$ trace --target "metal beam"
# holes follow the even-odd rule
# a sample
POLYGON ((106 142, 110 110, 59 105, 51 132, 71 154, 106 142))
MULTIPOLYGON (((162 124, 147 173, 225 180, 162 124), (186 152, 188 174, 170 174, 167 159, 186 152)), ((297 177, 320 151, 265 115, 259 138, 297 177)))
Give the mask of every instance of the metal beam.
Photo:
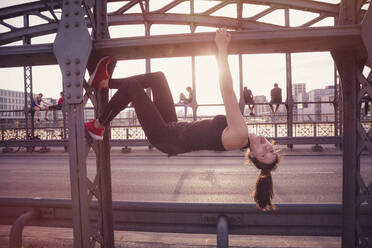
MULTIPOLYGON (((141 12, 141 14, 112 15, 108 17, 108 22, 109 26, 118 25, 143 24, 147 21, 153 24, 167 24, 188 25, 192 24, 196 26, 209 26, 214 27, 222 25, 228 28, 233 29, 241 28, 242 29, 265 29, 284 28, 278 25, 257 22, 250 20, 238 20, 233 18, 208 16, 184 14, 170 14, 148 13, 147 12, 145 21, 144 16, 141 12)), ((59 24, 55 23, 42 24, 26 28, 17 28, 8 32, 2 33, 0 37, 0 45, 2 45, 21 40, 24 35, 31 37, 31 38, 49 34, 56 33, 59 24)), ((86 19, 89 26, 90 24, 90 20, 86 19)))
MULTIPOLYGON (((342 205, 338 204, 277 204, 275 213, 259 211, 254 204, 214 203, 186 203, 164 202, 137 202, 122 201, 113 203, 114 223, 114 230, 180 233, 203 233, 216 234, 216 227, 219 216, 224 215, 229 223, 229 234, 250 235, 323 236, 341 236, 342 205)), ((0 225, 11 225, 23 212, 36 208, 41 210, 41 218, 30 223, 31 226, 61 227, 72 227, 72 212, 70 200, 54 199, 0 198, 0 225)), ((362 206, 360 220, 367 233, 372 231, 372 210, 362 206)), ((96 223, 97 202, 94 201, 89 211, 92 222, 96 223)))
POLYGON ((320 13, 327 13, 333 16, 337 16, 339 12, 339 4, 333 4, 307 0, 295 0, 297 1, 289 0, 243 0, 244 3, 251 4, 258 4, 265 5, 274 6, 282 8, 287 8, 305 11, 320 13))
MULTIPOLYGON (((360 49, 362 46, 360 25, 348 25, 350 26, 303 28, 294 28, 282 30, 269 30, 232 32, 232 40, 229 50, 229 54, 248 53, 274 53, 297 52, 331 51, 337 49, 353 50, 360 49)), ((214 40, 215 32, 211 33, 182 34, 172 35, 163 35, 148 37, 120 38, 104 40, 95 42, 94 47, 94 51, 122 60, 131 59, 156 58, 169 57, 189 56, 208 55, 215 54, 215 47, 214 40)), ((39 65, 56 64, 56 60, 52 50, 52 44, 45 45, 15 46, 0 47, 0 67, 12 67, 28 65, 39 65)))
POLYGON ((232 29, 238 29, 236 28, 247 29, 263 29, 284 28, 283 26, 265 23, 256 22, 251 20, 239 20, 235 18, 224 17, 210 16, 194 14, 178 14, 150 13, 146 13, 146 20, 144 18, 142 14, 138 13, 139 14, 113 15, 109 15, 109 25, 138 24, 142 24, 147 20, 153 24, 167 24, 188 25, 192 24, 196 26, 209 26, 213 27, 222 26, 232 29))
POLYGON ((6 7, 4 8, 0 8, 0 20, 22 16, 26 14, 32 14, 36 12, 49 11, 51 7, 51 9, 60 9, 62 4, 62 0, 57 0, 59 1, 51 0, 53 1, 48 1, 40 2, 42 1, 33 2, 17 5, 6 7), (45 5, 47 2, 48 6, 45 5))
MULTIPOLYGON (((315 137, 272 137, 277 144, 342 144, 342 137, 338 136, 317 136, 315 137)), ((61 147, 68 146, 68 140, 5 140, 0 142, 0 147, 39 147, 43 146, 50 147, 61 147)), ((110 146, 118 146, 120 147, 125 146, 147 146, 151 144, 145 139, 134 139, 132 140, 110 140, 110 146)))

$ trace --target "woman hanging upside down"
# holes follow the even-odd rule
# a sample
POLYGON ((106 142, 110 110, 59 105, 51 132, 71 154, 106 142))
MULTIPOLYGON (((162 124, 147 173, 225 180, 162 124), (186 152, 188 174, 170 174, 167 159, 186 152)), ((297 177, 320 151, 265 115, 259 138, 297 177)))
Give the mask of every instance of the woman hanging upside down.
POLYGON ((212 119, 192 122, 178 122, 173 100, 166 78, 162 72, 149 73, 121 79, 111 79, 107 70, 107 66, 110 61, 108 56, 99 61, 88 83, 98 90, 111 88, 118 89, 105 108, 102 115, 98 118, 89 122, 85 123, 86 130, 95 139, 102 139, 105 126, 109 125, 115 116, 129 105, 130 101, 133 105, 139 121, 150 143, 159 150, 171 156, 183 153, 199 150, 210 150, 223 151, 248 148, 246 154, 249 162, 253 163, 260 172, 253 195, 257 206, 263 210, 274 210, 272 199, 274 195, 271 175, 271 171, 275 169, 280 159, 273 146, 265 137, 256 135, 248 132, 248 128, 240 111, 237 99, 233 89, 232 79, 228 63, 228 55, 227 50, 231 37, 225 29, 217 29, 215 39, 218 50, 217 59, 219 70, 219 84, 227 116, 218 115, 212 119), (145 92, 145 88, 151 88, 153 95, 153 102, 145 92))

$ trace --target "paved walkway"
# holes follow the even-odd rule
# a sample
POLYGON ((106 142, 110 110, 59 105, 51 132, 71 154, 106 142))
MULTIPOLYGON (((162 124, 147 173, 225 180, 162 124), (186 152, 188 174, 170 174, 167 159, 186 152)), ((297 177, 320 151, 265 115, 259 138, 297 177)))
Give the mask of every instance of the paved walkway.
MULTIPOLYGON (((216 247, 216 235, 180 234, 131 232, 115 231, 115 247, 138 248, 143 248, 147 247, 156 248, 170 247, 181 248, 206 247, 216 247)), ((229 237, 229 241, 230 247, 265 248, 271 247, 284 248, 304 248, 317 247, 332 248, 341 247, 341 237, 303 237, 269 236, 241 236, 235 235, 229 237)), ((72 233, 72 229, 58 228, 30 227, 26 227, 23 234, 24 238, 23 247, 28 248, 42 248, 51 247, 56 248, 69 247, 73 246, 72 233)), ((342 156, 342 151, 333 145, 323 146, 323 152, 313 152, 310 145, 296 145, 295 149, 290 149, 285 146, 280 147, 282 156, 318 156, 327 155, 342 156)), ((121 148, 113 147, 111 153, 111 157, 128 156, 134 157, 155 156, 167 156, 154 149, 149 150, 147 147, 134 147, 130 153, 122 153, 121 148)), ((243 156, 244 152, 238 151, 224 152, 202 151, 179 155, 180 156, 198 157, 235 156, 243 156)), ((4 248, 9 246, 8 241, 10 226, 0 226, 0 248, 4 248)), ((47 156, 68 156, 68 154, 61 148, 53 148, 47 156)), ((33 153, 20 152, 18 153, 5 154, 8 156, 20 156, 25 155, 38 157, 44 154, 35 152, 33 153)), ((92 150, 89 156, 94 156, 92 150)), ((0 157, 5 155, 0 152, 0 157)))

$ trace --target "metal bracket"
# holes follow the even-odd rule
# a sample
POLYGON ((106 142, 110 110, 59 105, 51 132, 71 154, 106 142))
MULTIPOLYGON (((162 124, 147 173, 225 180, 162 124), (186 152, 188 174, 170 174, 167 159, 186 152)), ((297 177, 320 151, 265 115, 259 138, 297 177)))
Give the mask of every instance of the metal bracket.
POLYGON ((83 81, 88 59, 92 49, 92 42, 85 21, 82 7, 81 6, 81 0, 63 0, 62 17, 58 27, 57 35, 54 44, 53 49, 60 67, 62 74, 64 88, 64 92, 66 100, 69 104, 76 104, 82 102, 83 81))

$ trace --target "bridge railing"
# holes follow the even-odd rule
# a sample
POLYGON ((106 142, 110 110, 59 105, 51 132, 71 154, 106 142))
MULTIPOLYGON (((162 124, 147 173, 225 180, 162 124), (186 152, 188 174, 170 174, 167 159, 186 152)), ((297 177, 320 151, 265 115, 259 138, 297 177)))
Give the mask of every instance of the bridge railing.
MULTIPOLYGON (((341 143, 340 132, 341 134, 341 128, 334 113, 302 114, 295 112, 293 116, 292 131, 292 137, 288 137, 288 125, 287 114, 283 110, 279 113, 273 114, 265 112, 252 116, 246 112, 244 117, 251 132, 273 138, 280 144, 337 144, 341 143)), ((23 110, 2 110, 0 113, 0 131, 0 147, 19 146, 66 146, 68 137, 68 128, 64 126, 62 111, 52 111, 52 118, 48 121, 35 122, 33 133, 35 137, 31 138, 26 136, 26 126, 23 110)), ((111 124, 111 142, 113 146, 124 146, 149 145, 145 135, 136 116, 133 108, 129 108, 122 112, 120 116, 114 119, 111 124)), ((179 120, 184 121, 189 121, 213 118, 211 115, 203 115, 205 109, 211 110, 217 112, 223 109, 223 104, 201 104, 197 105, 200 115, 193 113, 191 106, 186 116, 185 114, 184 105, 176 104, 176 110, 179 120)), ((367 114, 362 117, 362 125, 368 131, 372 126, 372 116, 367 114)), ((85 119, 93 118, 93 108, 86 107, 85 110, 85 119)), ((314 104, 331 104, 331 102, 308 102, 307 105, 314 104)), ((256 109, 259 106, 268 108, 267 103, 256 103, 256 109)))
MULTIPOLYGON (((251 235, 273 235, 296 236, 342 236, 342 204, 277 204, 276 212, 263 212, 258 210, 254 204, 212 203, 149 202, 113 201, 113 209, 114 229, 125 231, 178 233, 209 234, 217 234, 217 240, 228 240, 228 234, 251 235)), ((13 229, 18 228, 26 214, 39 213, 30 218, 28 225, 32 226, 72 228, 72 213, 71 200, 65 199, 41 199, 19 198, 0 198, 0 225, 13 225, 13 229)), ((372 232, 372 210, 362 206, 359 213, 362 227, 368 232, 372 232)), ((92 224, 97 225, 97 203, 95 200, 90 208, 92 224)))

